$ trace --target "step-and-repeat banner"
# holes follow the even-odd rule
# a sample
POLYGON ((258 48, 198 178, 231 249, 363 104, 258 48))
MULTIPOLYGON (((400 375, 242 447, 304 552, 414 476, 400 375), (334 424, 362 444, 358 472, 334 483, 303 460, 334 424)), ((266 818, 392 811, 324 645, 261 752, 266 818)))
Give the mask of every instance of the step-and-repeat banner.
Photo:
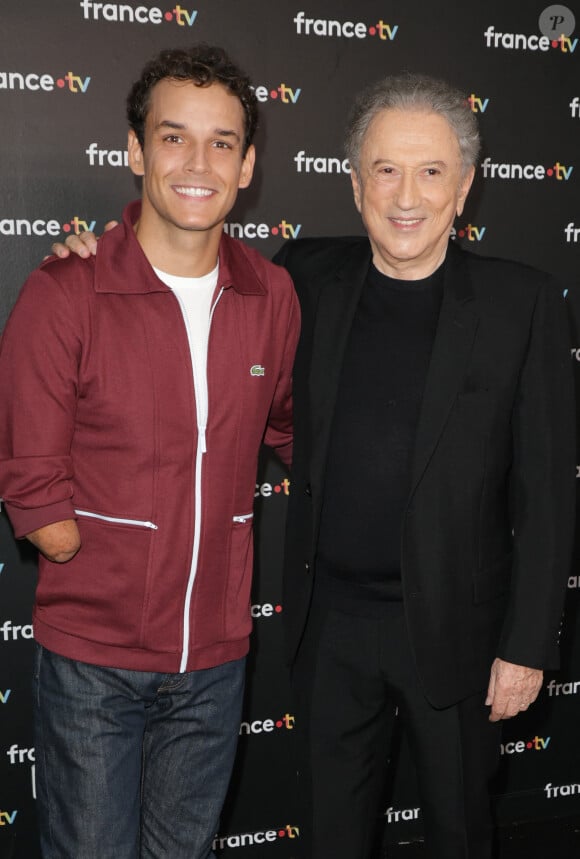
MULTIPOLYGON (((572 363, 580 362, 580 88, 580 9, 572 4, 517 3, 414 0, 303 0, 297 2, 262 0, 149 0, 118 3, 89 0, 31 0, 1 4, 0 104, 3 131, 0 135, 0 329, 26 276, 49 250, 52 240, 90 227, 98 232, 139 190, 126 165, 124 98, 144 63, 161 49, 200 40, 223 45, 252 77, 261 109, 257 171, 251 188, 242 193, 225 229, 271 256, 284 240, 317 235, 359 234, 363 230, 352 200, 342 141, 345 116, 357 90, 386 73, 413 70, 444 77, 462 88, 483 129, 484 149, 474 188, 454 232, 455 240, 476 253, 514 258, 555 273, 566 292, 573 331, 572 363)), ((215 848, 220 857, 293 857, 301 829, 294 787, 294 714, 281 653, 282 616, 280 577, 285 503, 292 486, 282 468, 265 455, 257 479, 255 500, 258 548, 252 611, 255 627, 237 766, 215 848)), ((564 816, 579 809, 580 757, 577 735, 580 722, 580 569, 576 559, 570 572, 561 671, 547 677, 539 701, 530 711, 504 726, 502 768, 496 787, 498 819, 503 822, 564 816)), ((35 556, 27 545, 15 542, 4 514, 0 514, 0 859, 37 859, 35 797, 35 754, 30 723, 31 611, 35 582, 35 556)), ((387 765, 389 789, 384 806, 385 841, 413 839, 421 832, 421 810, 404 735, 387 765)))

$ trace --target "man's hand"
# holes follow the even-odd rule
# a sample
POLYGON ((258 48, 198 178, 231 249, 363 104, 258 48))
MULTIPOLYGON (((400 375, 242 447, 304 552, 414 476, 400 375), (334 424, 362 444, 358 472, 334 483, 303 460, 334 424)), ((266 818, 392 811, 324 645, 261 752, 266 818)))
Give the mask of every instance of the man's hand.
POLYGON ((72 559, 81 548, 81 540, 76 521, 73 519, 61 521, 44 526, 26 535, 27 539, 49 560, 58 563, 64 563, 72 559))
MULTIPOLYGON (((98 238, 92 231, 85 231, 77 235, 73 234, 67 237, 64 243, 58 242, 53 244, 51 247, 53 254, 60 258, 65 258, 69 256, 71 252, 76 254, 83 258, 88 258, 92 255, 96 255, 97 249, 98 238)), ((104 229, 107 231, 117 226, 118 222, 113 220, 106 223, 104 229)))
POLYGON ((486 705, 491 706, 489 720, 493 722, 512 717, 525 710, 536 700, 543 682, 543 671, 518 665, 496 658, 492 665, 486 701, 486 705))

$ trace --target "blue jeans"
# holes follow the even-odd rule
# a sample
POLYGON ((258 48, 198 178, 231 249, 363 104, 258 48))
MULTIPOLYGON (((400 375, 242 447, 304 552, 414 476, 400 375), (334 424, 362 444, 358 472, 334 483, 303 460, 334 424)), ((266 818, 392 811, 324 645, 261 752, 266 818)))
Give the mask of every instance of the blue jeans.
POLYGON ((37 645, 34 682, 37 800, 43 859, 208 859, 215 855, 211 850, 233 765, 239 730, 244 683, 245 658, 209 669, 179 674, 168 674, 102 668, 61 657, 37 645))

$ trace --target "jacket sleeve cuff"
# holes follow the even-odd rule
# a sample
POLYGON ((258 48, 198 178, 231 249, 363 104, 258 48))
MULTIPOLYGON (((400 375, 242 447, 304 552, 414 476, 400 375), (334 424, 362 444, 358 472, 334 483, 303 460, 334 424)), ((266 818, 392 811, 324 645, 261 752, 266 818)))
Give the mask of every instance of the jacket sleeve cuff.
POLYGON ((74 508, 70 499, 66 499, 46 506, 25 509, 18 507, 11 503, 6 502, 5 507, 13 526, 16 539, 22 539, 28 534, 46 525, 65 520, 76 519, 74 508))

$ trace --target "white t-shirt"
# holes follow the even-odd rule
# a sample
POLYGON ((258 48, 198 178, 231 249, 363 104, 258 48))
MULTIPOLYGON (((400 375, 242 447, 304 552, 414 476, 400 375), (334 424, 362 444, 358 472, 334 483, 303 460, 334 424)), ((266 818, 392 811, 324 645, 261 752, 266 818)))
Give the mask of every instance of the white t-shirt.
POLYGON ((205 433, 207 424, 208 408, 207 358, 212 300, 218 280, 218 264, 213 271, 199 278, 174 276, 154 268, 158 278, 174 292, 179 301, 187 331, 192 363, 197 412, 198 432, 202 441, 201 451, 205 452, 205 433))

